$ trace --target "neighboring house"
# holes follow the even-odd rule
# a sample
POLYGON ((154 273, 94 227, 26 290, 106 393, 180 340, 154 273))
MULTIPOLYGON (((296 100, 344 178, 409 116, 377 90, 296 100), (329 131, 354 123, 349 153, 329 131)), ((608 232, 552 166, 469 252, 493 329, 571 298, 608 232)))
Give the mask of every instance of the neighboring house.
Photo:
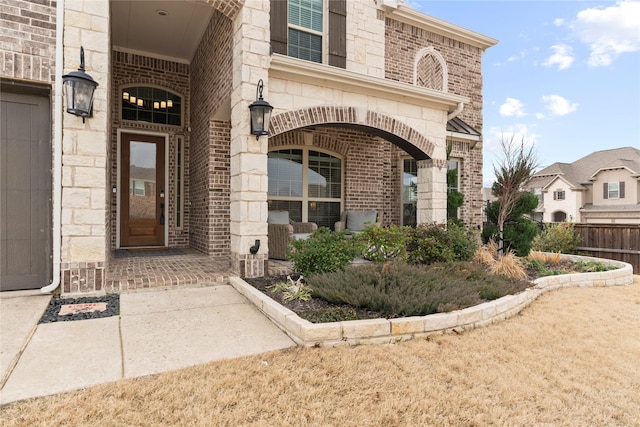
POLYGON ((640 223, 640 150, 630 147, 598 151, 588 155, 572 163, 555 163, 537 172, 524 188, 537 195, 540 201, 537 211, 538 219, 547 222, 563 222, 635 224, 640 223))
POLYGON ((446 221, 447 167, 458 170, 457 186, 466 198, 457 215, 471 227, 482 223, 482 54, 497 40, 415 11, 399 0, 201 0, 177 1, 74 0, 7 0, 0 5, 2 129, 2 275, 0 285, 3 290, 42 287, 59 275, 63 292, 99 290, 116 248, 150 246, 195 249, 210 256, 230 259, 230 267, 241 276, 263 276, 268 255, 267 209, 289 210, 292 219, 332 227, 344 210, 378 210, 385 224, 409 224, 446 221), (81 45, 85 51, 86 70, 97 83, 91 116, 84 119, 65 112, 70 100, 62 96, 62 76, 78 69, 81 45), (251 135, 249 105, 256 100, 258 80, 264 81, 264 99, 274 107, 268 137, 251 135), (257 239, 263 243, 256 255, 248 251, 257 239), (446 144, 453 145, 449 165, 446 158, 446 144))

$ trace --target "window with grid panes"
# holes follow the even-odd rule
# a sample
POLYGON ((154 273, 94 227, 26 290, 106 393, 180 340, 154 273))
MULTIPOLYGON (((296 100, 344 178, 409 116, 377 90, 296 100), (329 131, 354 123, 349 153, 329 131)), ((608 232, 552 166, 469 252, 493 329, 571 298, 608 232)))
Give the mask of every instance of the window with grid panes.
POLYGON ((268 205, 270 210, 287 210, 292 221, 313 222, 320 227, 324 226, 333 229, 335 222, 340 219, 343 186, 342 169, 342 159, 328 153, 302 148, 273 150, 268 153, 268 205))
POLYGON ((323 0, 288 0, 288 55, 294 57, 320 63, 322 62, 323 30, 324 32, 323 15, 323 0))

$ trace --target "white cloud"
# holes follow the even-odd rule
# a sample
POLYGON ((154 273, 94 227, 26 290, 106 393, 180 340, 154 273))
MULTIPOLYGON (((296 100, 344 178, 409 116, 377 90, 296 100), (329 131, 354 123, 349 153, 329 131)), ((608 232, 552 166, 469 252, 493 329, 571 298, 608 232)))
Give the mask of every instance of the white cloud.
POLYGON ((519 117, 527 115, 524 110, 524 106, 519 100, 512 98, 506 98, 505 102, 499 107, 499 112, 501 116, 508 117, 514 117, 512 116, 519 117))
POLYGON ((538 119, 544 119, 545 117, 544 113, 541 113, 539 112, 535 114, 535 117, 538 119))
POLYGON ((533 145, 537 143, 539 136, 529 129, 529 127, 525 124, 517 124, 507 128, 491 127, 488 134, 484 139, 484 150, 501 152, 501 141, 512 141, 517 144, 524 142, 526 146, 533 145))
POLYGON ((640 1, 619 1, 615 5, 604 8, 590 8, 580 11, 573 22, 569 26, 580 41, 588 45, 591 52, 587 64, 593 67, 610 65, 620 54, 624 53, 640 51, 640 1))
POLYGON ((565 21, 565 20, 561 18, 558 18, 553 21, 555 26, 560 26, 564 25, 565 21))
POLYGON ((574 58, 572 46, 561 44, 551 46, 551 48, 554 52, 543 64, 544 66, 549 67, 558 66, 558 70, 562 70, 567 69, 571 66, 575 58, 574 58))
POLYGON ((547 95, 542 97, 542 101, 545 105, 545 107, 555 115, 559 116, 563 116, 576 111, 579 104, 573 103, 562 97, 558 95, 547 95))

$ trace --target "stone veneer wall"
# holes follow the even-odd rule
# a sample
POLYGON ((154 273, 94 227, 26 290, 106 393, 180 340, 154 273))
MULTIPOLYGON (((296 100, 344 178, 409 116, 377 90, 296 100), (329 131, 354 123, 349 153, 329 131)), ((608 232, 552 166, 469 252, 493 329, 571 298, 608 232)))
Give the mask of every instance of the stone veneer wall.
POLYGON ((230 236, 229 228, 230 170, 229 150, 230 140, 230 125, 228 121, 213 120, 214 115, 230 94, 232 79, 231 73, 232 25, 231 20, 216 10, 213 15, 192 61, 191 68, 192 105, 191 172, 188 180, 191 190, 191 226, 189 238, 190 246, 206 254, 228 255, 230 236))
MULTIPOLYGON (((187 130, 189 126, 190 108, 189 65, 181 63, 130 53, 114 51, 112 55, 112 94, 114 102, 111 107, 112 123, 109 183, 108 188, 115 186, 117 182, 118 143, 117 130, 160 133, 170 135, 166 151, 169 157, 167 200, 167 222, 169 226, 169 247, 188 247, 189 213, 189 181, 185 179, 189 174, 189 134, 187 130), (183 127, 178 127, 142 122, 120 121, 121 89, 126 85, 157 86, 165 88, 182 96, 183 108, 183 127), (176 134, 184 134, 184 174, 185 178, 183 228, 175 228, 176 154, 176 134)), ((116 247, 117 194, 110 193, 109 205, 111 222, 110 243, 111 250, 116 247)), ((127 191, 124 185, 120 191, 127 191)))
POLYGON ((56 25, 56 0, 41 0, 37 2, 22 0, 14 0, 10 2, 3 1, 0 5, 0 32, 2 36, 2 43, 0 47, 0 77, 45 83, 50 84, 55 80, 55 47, 56 25))
MULTIPOLYGON (((435 33, 387 18, 385 38, 386 59, 385 78, 412 84, 414 80, 414 64, 416 53, 427 47, 434 47, 445 59, 448 70, 448 92, 470 98, 471 102, 465 106, 459 117, 478 131, 482 133, 482 81, 481 62, 483 50, 478 48, 435 33)), ((462 159, 463 166, 460 183, 461 192, 466 196, 459 215, 467 225, 475 227, 482 225, 482 142, 480 141, 472 149, 467 142, 465 149, 454 150, 450 156, 462 159)))
POLYGON ((107 258, 107 244, 109 228, 108 217, 108 163, 110 147, 111 117, 110 113, 111 97, 110 65, 111 55, 110 43, 109 6, 108 2, 97 2, 86 0, 67 0, 64 5, 64 71, 68 72, 78 68, 80 48, 84 46, 86 70, 99 84, 94 93, 93 116, 85 121, 81 118, 70 114, 62 113, 63 140, 62 167, 61 258, 62 289, 64 293, 98 291, 102 289, 107 258))

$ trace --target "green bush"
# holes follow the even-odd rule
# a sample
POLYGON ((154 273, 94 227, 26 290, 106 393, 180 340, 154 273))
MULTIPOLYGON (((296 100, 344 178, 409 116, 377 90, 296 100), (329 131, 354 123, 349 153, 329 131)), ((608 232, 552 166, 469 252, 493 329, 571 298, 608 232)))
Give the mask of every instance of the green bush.
POLYGON ((356 266, 350 266, 341 271, 316 275, 307 280, 315 295, 335 304, 346 304, 379 312, 386 316, 402 316, 425 315, 437 312, 450 311, 476 305, 490 299, 494 299, 526 289, 531 284, 526 281, 517 281, 489 274, 480 266, 469 262, 439 263, 428 266, 419 266, 398 262, 388 262, 356 266))
POLYGON ((540 235, 537 236, 533 241, 532 249, 544 252, 558 252, 568 254, 573 254, 577 253, 577 247, 581 240, 580 236, 576 235, 575 232, 573 223, 567 222, 560 223, 552 224, 547 225, 540 235))
POLYGON ((324 227, 320 227, 312 233, 308 239, 304 240, 293 240, 287 256, 293 262, 293 269, 307 277, 320 273, 331 272, 341 270, 351 262, 358 253, 358 251, 352 239, 348 238, 345 232, 333 232, 328 228, 324 227))
MULTIPOLYGON (((532 248, 532 243, 538 232, 537 224, 529 219, 524 217, 505 225, 504 233, 504 242, 506 251, 513 250, 517 256, 524 257, 528 255, 532 248)), ((498 238, 498 229, 496 224, 489 224, 482 230, 482 241, 486 243, 490 239, 497 242, 498 238)))
MULTIPOLYGON (((531 215, 538 205, 538 198, 533 194, 529 192, 522 192, 519 199, 504 225, 504 241, 505 251, 513 250, 518 256, 523 257, 528 255, 532 247, 532 242, 538 233, 537 224, 524 215, 531 215)), ((498 228, 496 224, 500 206, 498 201, 490 202, 485 210, 489 224, 481 232, 482 241, 486 244, 489 240, 498 241, 498 228)))
POLYGON ((471 260, 478 246, 477 241, 472 231, 468 230, 454 222, 450 222, 445 230, 444 226, 433 223, 431 224, 422 224, 413 229, 407 245, 408 261, 415 264, 430 264, 435 262, 462 261, 471 260))
POLYGON ((406 246, 409 238, 409 234, 412 229, 411 227, 392 225, 384 227, 373 225, 367 227, 353 237, 364 258, 376 262, 380 262, 395 259, 406 260, 407 255, 406 246))

